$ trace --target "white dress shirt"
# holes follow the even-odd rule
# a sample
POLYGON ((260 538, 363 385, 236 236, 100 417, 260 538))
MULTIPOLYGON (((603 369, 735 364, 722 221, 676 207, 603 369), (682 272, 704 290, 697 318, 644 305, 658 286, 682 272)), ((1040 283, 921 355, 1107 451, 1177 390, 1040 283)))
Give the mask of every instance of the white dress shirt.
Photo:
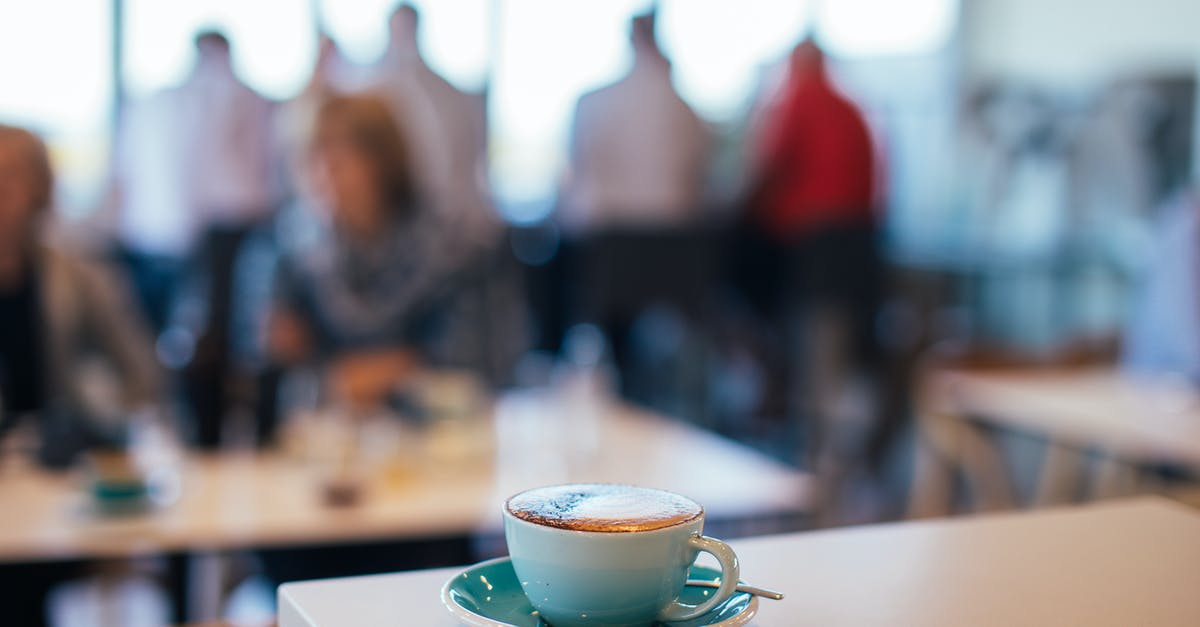
POLYGON ((569 231, 580 231, 609 226, 665 226, 682 224, 694 219, 700 211, 701 192, 707 165, 709 135, 706 126, 672 88, 669 62, 655 54, 638 55, 629 74, 615 83, 582 96, 577 105, 571 143, 571 162, 564 183, 561 223, 569 231))
POLYGON ((130 107, 125 116, 115 165, 122 198, 120 229, 123 241, 136 251, 175 256, 187 253, 200 232, 211 226, 244 224, 267 215, 277 197, 278 184, 272 162, 270 137, 271 103, 238 81, 229 69, 218 67, 199 67, 184 84, 159 93, 130 107))

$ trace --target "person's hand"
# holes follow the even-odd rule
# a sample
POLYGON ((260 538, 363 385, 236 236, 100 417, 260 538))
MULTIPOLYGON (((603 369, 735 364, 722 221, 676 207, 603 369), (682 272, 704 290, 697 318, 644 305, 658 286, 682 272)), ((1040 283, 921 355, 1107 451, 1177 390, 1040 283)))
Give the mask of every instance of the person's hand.
POLYGON ((353 407, 362 409, 380 405, 391 390, 402 383, 412 372, 417 364, 410 351, 403 349, 386 349, 384 350, 352 353, 339 357, 330 364, 328 372, 328 382, 330 393, 335 400, 347 403, 353 407))
POLYGON ((293 314, 286 312, 275 312, 268 318, 266 333, 266 352, 272 359, 285 364, 292 364, 305 360, 311 353, 311 341, 308 330, 304 323, 293 314))

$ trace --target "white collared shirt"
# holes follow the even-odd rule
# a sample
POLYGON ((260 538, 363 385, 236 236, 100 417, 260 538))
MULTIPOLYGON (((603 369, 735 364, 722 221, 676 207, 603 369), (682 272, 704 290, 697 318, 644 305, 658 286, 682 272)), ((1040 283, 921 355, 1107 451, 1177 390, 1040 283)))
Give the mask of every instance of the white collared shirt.
POLYGON ((649 56, 636 59, 630 73, 615 83, 582 96, 577 105, 572 138, 570 170, 565 178, 561 222, 571 232, 606 226, 648 226, 677 225, 691 221, 699 214, 703 179, 707 168, 709 133, 705 125, 675 91, 671 82, 669 62, 649 56))
POLYGON ((135 250, 173 256, 187 253, 200 232, 212 225, 241 224, 267 215, 277 199, 277 183, 272 164, 270 135, 272 104, 236 79, 232 73, 214 67, 194 73, 183 85, 163 91, 131 106, 125 115, 115 165, 122 198, 120 229, 123 241, 135 250))

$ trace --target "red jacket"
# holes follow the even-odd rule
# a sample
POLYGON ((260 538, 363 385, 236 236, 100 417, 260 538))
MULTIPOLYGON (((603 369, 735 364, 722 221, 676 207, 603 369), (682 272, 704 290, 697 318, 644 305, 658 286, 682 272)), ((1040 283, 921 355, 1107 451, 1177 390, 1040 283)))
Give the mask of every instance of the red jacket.
POLYGON ((868 129, 859 110, 832 87, 821 67, 808 69, 800 78, 794 70, 766 124, 758 154, 761 170, 751 197, 751 206, 757 222, 769 232, 781 238, 790 238, 832 225, 869 224, 874 221, 875 179, 874 153, 868 129))

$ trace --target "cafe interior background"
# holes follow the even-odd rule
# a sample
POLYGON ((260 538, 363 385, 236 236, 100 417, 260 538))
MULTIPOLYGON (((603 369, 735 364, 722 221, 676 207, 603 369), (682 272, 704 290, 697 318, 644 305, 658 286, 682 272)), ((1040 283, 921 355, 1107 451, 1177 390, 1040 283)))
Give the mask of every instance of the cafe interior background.
MULTIPOLYGON (((1151 492, 1198 503, 1200 327, 1195 147, 1200 5, 1188 0, 807 0, 683 1, 421 0, 400 11, 392 0, 193 0, 46 0, 0 6, 0 123, 32 129, 46 141, 55 175, 53 202, 36 235, 111 279, 99 291, 128 296, 117 318, 137 332, 95 328, 97 344, 144 341, 159 382, 152 400, 129 404, 120 392, 128 373, 81 349, 40 386, 67 376, 90 410, 0 401, 0 595, 52 625, 148 625, 197 621, 270 624, 278 582, 461 564, 504 551, 489 521, 506 495, 531 485, 587 480, 657 481, 683 491, 700 477, 714 494, 709 527, 726 537, 1049 506, 1151 492), (350 326, 299 359, 284 358, 290 306, 336 307, 339 260, 351 259, 326 188, 336 147, 311 128, 329 100, 376 93, 389 103, 427 202, 450 226, 424 240, 405 233, 373 249, 389 261, 365 280, 430 303, 422 330, 379 338, 350 326), (868 169, 873 205, 850 228, 858 240, 821 239, 845 226, 827 215, 795 228, 770 219, 757 201, 805 178, 803 160, 773 170, 788 141, 792 51, 803 39, 820 47, 828 80, 860 113, 870 136, 870 159, 823 169, 817 188, 839 167, 868 169), (205 76, 201 30, 227 36, 233 75, 205 76), (453 351, 426 341, 430 326, 462 328, 453 351), (249 198, 253 206, 198 207, 195 198, 249 198), (636 68, 670 60, 660 85, 636 68), (140 493, 122 495, 132 474, 140 493)), ((30 363, 10 336, 0 358, 8 395, 30 363)), ((0 282, 6 325, 21 290, 0 282)), ((820 107, 796 114, 829 131, 820 107)), ((49 320, 31 325, 43 335, 61 330, 49 320)))

